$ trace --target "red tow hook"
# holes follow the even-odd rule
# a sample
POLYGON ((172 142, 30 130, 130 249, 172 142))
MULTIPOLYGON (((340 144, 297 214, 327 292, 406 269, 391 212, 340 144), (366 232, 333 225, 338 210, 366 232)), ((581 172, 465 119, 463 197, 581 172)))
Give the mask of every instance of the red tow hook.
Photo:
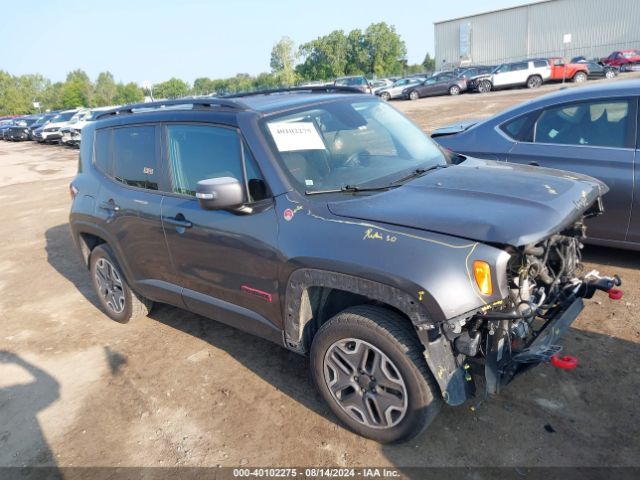
POLYGON ((613 288, 612 288, 608 291, 608 295, 611 300, 618 300, 622 299, 623 295, 623 291, 619 289, 613 288))
POLYGON ((578 363, 577 357, 568 355, 565 355, 561 357, 557 354, 555 354, 550 357, 550 363, 557 368, 565 370, 570 370, 575 369, 578 363))

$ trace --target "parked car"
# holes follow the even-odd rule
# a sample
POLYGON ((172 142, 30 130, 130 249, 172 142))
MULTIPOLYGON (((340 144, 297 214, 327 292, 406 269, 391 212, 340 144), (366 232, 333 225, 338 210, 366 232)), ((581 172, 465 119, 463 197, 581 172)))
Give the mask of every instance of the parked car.
POLYGON ((272 341, 295 352, 310 355, 311 378, 335 415, 357 433, 386 443, 415 436, 433 420, 442 402, 460 406, 474 386, 470 360, 480 369, 488 393, 497 393, 517 374, 550 357, 567 328, 583 308, 582 298, 618 285, 619 279, 579 275, 583 217, 598 214, 599 199, 608 189, 602 182, 580 174, 472 159, 457 165, 402 113, 373 96, 308 88, 230 98, 195 99, 126 106, 84 126, 79 171, 69 186, 73 198, 69 220, 73 238, 88 270, 100 304, 109 317, 123 323, 148 313, 154 301, 172 304, 229 324, 272 341))
POLYGON ((588 67, 583 63, 570 63, 561 57, 551 57, 548 59, 551 70, 551 74, 548 80, 555 81, 569 80, 577 83, 585 82, 588 78, 588 67))
POLYGON ((68 146, 78 146, 81 142, 81 136, 82 130, 87 123, 94 121, 99 114, 104 111, 116 108, 116 106, 108 106, 104 107, 100 107, 80 112, 70 119, 67 125, 61 128, 60 131, 62 137, 60 142, 68 146))
POLYGON ((392 85, 385 88, 378 89, 375 93, 375 95, 379 96, 382 100, 386 101, 403 97, 403 90, 408 87, 414 85, 424 82, 425 77, 407 77, 395 81, 392 85))
POLYGON ((51 112, 40 116, 35 122, 28 127, 29 131, 29 140, 34 140, 34 132, 41 127, 50 122, 51 119, 56 116, 60 112, 51 112))
POLYGON ((45 125, 36 129, 33 135, 34 139, 41 143, 59 142, 61 140, 62 136, 59 129, 66 126, 68 121, 80 110, 78 109, 69 110, 63 111, 57 114, 45 125))
POLYGON ((15 124, 13 119, 7 119, 5 120, 0 121, 0 139, 5 139, 5 132, 15 124))
POLYGON ((27 126, 27 123, 23 121, 19 121, 12 125, 7 128, 4 133, 4 139, 10 141, 16 142, 20 142, 24 140, 29 140, 29 130, 27 126))
MULTIPOLYGON (((640 159, 637 153, 636 105, 640 92, 640 81, 623 81, 560 91, 522 104, 484 121, 475 124, 463 124, 436 130, 432 133, 433 138, 444 147, 461 154, 475 157, 554 168, 593 176, 607 184, 611 190, 604 200, 605 215, 588 221, 590 242, 610 246, 640 250, 640 178, 636 174, 640 159)), ((554 190, 551 195, 560 193, 554 190)))
POLYGON ((423 97, 448 94, 451 95, 457 95, 463 92, 467 89, 467 84, 464 77, 460 77, 451 72, 446 72, 435 75, 426 79, 421 83, 415 85, 411 85, 403 89, 402 94, 405 99, 416 100, 423 97))
POLYGON ((491 74, 496 67, 494 66, 473 66, 475 67, 470 67, 461 71, 460 74, 467 82, 467 90, 472 92, 476 91, 482 93, 490 91, 491 87, 490 82, 478 82, 479 79, 482 79, 491 74))
POLYGON ((498 89, 522 86, 529 88, 537 88, 550 78, 551 74, 551 70, 548 60, 542 59, 536 59, 498 65, 491 74, 483 76, 479 76, 475 78, 474 86, 478 91, 485 92, 498 89))
POLYGON ((335 79, 334 85, 340 87, 352 87, 358 89, 364 93, 372 93, 372 87, 369 81, 363 76, 347 76, 335 79))
POLYGON ((586 63, 588 71, 588 79, 600 79, 605 78, 610 79, 616 77, 619 73, 619 69, 616 67, 608 65, 604 65, 595 61, 590 61, 586 63))
POLYGON ((578 57, 573 57, 570 61, 570 63, 582 63, 587 62, 587 58, 584 56, 576 56, 578 57))
POLYGON ((392 80, 388 79, 376 79, 378 80, 374 80, 370 81, 371 91, 372 94, 377 94, 378 91, 382 89, 390 86, 394 83, 392 80))
POLYGON ((632 65, 640 62, 640 53, 636 50, 630 50, 624 50, 616 51, 612 52, 609 56, 601 59, 601 62, 606 65, 618 67, 621 71, 625 71, 629 67, 632 65))

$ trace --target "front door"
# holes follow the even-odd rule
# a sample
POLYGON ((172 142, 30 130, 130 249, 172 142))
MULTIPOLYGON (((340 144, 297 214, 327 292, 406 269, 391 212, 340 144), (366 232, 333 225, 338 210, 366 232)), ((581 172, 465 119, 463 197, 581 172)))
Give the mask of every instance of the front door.
POLYGON ((611 189, 603 198, 605 214, 588 222, 588 236, 608 240, 625 241, 633 197, 636 113, 636 98, 617 98, 585 101, 550 107, 542 111, 533 125, 532 142, 516 143, 508 155, 508 161, 531 164, 585 174, 603 181, 611 189))
POLYGON ((229 127, 206 124, 166 124, 163 135, 172 179, 171 192, 163 201, 161 214, 175 282, 182 286, 184 303, 191 310, 263 336, 269 336, 275 324, 280 324, 277 272, 279 257, 277 251, 277 222, 272 200, 268 195, 263 178, 237 130, 229 127), (194 195, 198 181, 217 177, 234 177, 246 186, 247 204, 251 207, 241 212, 203 210, 194 195), (265 319, 269 319, 272 325, 265 324, 265 319))

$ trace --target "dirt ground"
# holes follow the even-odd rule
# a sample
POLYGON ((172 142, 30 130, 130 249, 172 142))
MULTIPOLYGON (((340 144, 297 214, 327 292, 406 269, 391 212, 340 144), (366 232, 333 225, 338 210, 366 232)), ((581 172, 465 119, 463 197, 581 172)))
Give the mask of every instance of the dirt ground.
MULTIPOLYGON (((623 277, 625 298, 615 303, 600 293, 587 307, 565 338, 565 351, 578 356, 580 364, 575 371, 561 371, 544 364, 517 379, 501 396, 482 402, 472 411, 473 402, 457 408, 445 407, 425 435, 403 445, 382 446, 344 430, 318 397, 308 378, 306 359, 260 339, 199 316, 167 306, 157 306, 149 317, 125 326, 113 322, 100 312, 86 272, 73 246, 67 225, 69 203, 68 184, 76 168, 78 151, 57 146, 0 142, 0 200, 4 211, 0 229, 0 465, 105 466, 640 466, 640 327, 637 314, 640 303, 640 253, 587 246, 585 253, 587 267, 623 277)), ((487 116, 533 96, 560 88, 557 84, 533 91, 522 90, 394 103, 427 130, 462 119, 487 116)))

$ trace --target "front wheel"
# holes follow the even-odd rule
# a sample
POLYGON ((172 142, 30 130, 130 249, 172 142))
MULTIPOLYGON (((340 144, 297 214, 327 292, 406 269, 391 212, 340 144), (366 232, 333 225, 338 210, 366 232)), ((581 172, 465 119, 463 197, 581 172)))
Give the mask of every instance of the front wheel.
POLYGON ((576 83, 582 83, 586 81, 587 79, 587 74, 584 72, 578 72, 574 75, 573 80, 576 83))
POLYGON ((540 87, 542 84, 542 79, 539 75, 535 75, 528 78, 527 83, 527 88, 528 88, 532 89, 540 87))
POLYGON ((454 96, 459 95, 461 91, 460 87, 456 85, 452 85, 449 90, 449 94, 452 96, 454 96))
POLYGON ((358 434, 383 443, 395 442, 409 439, 417 435, 427 427, 435 417, 441 405, 440 393, 423 356, 421 344, 407 319, 397 313, 380 307, 364 305, 350 308, 338 314, 322 325, 313 340, 310 354, 312 378, 317 388, 335 415, 349 428, 358 434))
POLYGON ((491 82, 487 80, 484 80, 479 83, 477 88, 479 93, 487 93, 491 91, 492 90, 492 86, 491 82))
POLYGON ((607 69, 605 73, 605 78, 610 79, 614 78, 616 76, 615 71, 611 70, 613 69, 607 69))
POLYGON ((384 101, 389 101, 390 99, 390 93, 388 92, 382 92, 380 95, 381 99, 384 101))
POLYGON ((419 99, 419 95, 417 91, 415 90, 414 90, 409 93, 409 99, 411 100, 415 100, 419 99))
POLYGON ((125 279, 109 248, 105 245, 100 245, 93 250, 90 257, 90 269, 92 282, 102 308, 109 317, 119 323, 128 323, 131 319, 148 315, 152 306, 152 302, 132 291, 125 279))

